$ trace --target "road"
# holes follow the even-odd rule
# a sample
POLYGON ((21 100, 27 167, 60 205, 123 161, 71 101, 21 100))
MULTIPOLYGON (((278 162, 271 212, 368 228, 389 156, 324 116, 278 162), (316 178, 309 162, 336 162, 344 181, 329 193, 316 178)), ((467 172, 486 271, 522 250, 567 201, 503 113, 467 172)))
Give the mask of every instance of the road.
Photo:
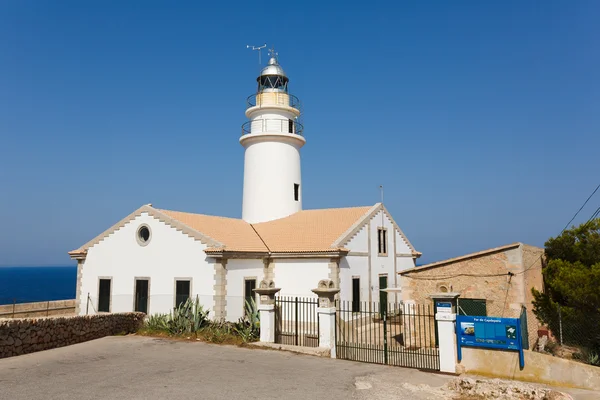
POLYGON ((287 400, 302 399, 409 399, 414 400, 441 399, 439 389, 452 377, 409 369, 322 358, 271 350, 253 349, 144 337, 131 335, 110 337, 66 347, 0 360, 0 399, 14 400, 27 399, 171 399, 175 398, 230 399, 262 399, 283 398, 287 400))

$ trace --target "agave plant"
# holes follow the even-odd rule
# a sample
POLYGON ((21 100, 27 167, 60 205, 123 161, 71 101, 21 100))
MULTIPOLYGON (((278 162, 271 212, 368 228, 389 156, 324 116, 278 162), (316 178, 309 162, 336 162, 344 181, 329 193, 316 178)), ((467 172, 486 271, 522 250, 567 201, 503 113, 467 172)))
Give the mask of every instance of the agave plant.
POLYGON ((173 334, 195 333, 196 332, 208 323, 208 316, 209 312, 203 309, 203 307, 200 303, 198 297, 196 297, 195 301, 188 299, 177 307, 169 316, 168 327, 169 332, 173 334))
POLYGON ((167 331, 169 326, 169 314, 152 314, 147 317, 145 321, 145 325, 147 329, 158 331, 167 331))
POLYGON ((244 342, 248 342, 255 341, 259 337, 260 329, 260 315, 255 301, 252 298, 250 301, 246 300, 245 305, 245 313, 244 317, 240 318, 233 328, 236 334, 241 337, 244 342))

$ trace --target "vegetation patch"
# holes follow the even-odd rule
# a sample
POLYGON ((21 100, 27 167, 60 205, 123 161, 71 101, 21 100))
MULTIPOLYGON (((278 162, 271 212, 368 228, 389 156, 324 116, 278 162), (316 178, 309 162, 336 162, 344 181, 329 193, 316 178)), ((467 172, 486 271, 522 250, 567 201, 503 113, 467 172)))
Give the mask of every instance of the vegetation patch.
POLYGON ((600 218, 591 220, 579 226, 567 229, 556 238, 550 238, 545 244, 545 256, 547 264, 543 269, 545 291, 541 292, 533 289, 534 307, 533 311, 541 322, 547 325, 554 337, 546 343, 543 350, 554 355, 579 361, 600 367, 600 218))
POLYGON ((245 315, 236 322, 217 321, 209 319, 209 312, 204 309, 197 297, 195 301, 189 299, 178 307, 168 314, 154 314, 147 317, 142 328, 136 334, 147 336, 170 338, 182 340, 191 340, 222 344, 240 345, 258 340, 260 329, 259 313, 255 301, 245 302, 245 315))

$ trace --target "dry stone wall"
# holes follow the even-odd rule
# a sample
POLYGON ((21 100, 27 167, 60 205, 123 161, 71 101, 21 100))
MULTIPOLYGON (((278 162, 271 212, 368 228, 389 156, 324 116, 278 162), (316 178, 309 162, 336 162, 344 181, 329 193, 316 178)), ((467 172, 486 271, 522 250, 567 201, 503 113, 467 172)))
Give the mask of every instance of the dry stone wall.
POLYGON ((114 314, 102 314, 86 316, 74 316, 24 319, 0 319, 0 358, 8 357, 75 344, 111 335, 132 333, 137 331, 142 325, 145 313, 116 313, 114 314))
POLYGON ((27 303, 18 303, 14 304, 0 305, 0 318, 25 318, 51 316, 62 315, 74 315, 76 308, 76 300, 72 299, 73 300, 62 300, 27 303))

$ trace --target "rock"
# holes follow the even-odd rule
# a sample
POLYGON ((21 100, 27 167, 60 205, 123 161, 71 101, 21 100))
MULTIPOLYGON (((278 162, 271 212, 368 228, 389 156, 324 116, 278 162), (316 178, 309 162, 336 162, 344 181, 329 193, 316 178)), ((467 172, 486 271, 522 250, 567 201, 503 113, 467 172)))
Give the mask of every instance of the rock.
POLYGON ((21 339, 20 338, 16 338, 14 344, 16 347, 20 347, 22 344, 23 343, 21 339))
POLYGON ((10 346, 14 345, 15 341, 14 341, 13 337, 8 337, 7 341, 6 342, 7 345, 10 346))

